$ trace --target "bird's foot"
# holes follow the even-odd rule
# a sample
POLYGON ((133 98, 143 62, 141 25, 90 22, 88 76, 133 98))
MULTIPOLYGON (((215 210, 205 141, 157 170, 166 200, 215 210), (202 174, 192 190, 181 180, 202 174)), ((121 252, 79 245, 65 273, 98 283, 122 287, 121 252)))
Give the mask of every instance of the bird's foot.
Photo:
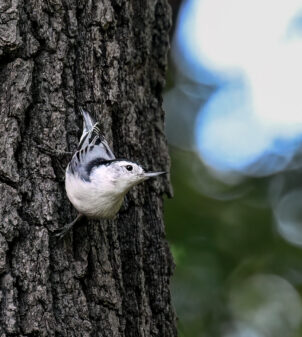
POLYGON ((60 240, 63 239, 63 238, 70 230, 83 216, 82 214, 79 214, 71 223, 67 224, 61 228, 55 230, 53 236, 60 240))
POLYGON ((65 169, 62 165, 62 159, 67 158, 72 156, 72 152, 64 151, 59 150, 51 148, 49 145, 45 144, 41 145, 42 144, 37 144, 37 148, 43 153, 44 153, 54 159, 57 165, 55 166, 58 167, 64 177, 65 173, 65 169))
POLYGON ((45 144, 42 145, 38 144, 37 146, 40 150, 46 154, 47 154, 51 156, 59 157, 61 158, 66 156, 70 156, 74 153, 68 151, 64 151, 51 148, 49 145, 45 144))

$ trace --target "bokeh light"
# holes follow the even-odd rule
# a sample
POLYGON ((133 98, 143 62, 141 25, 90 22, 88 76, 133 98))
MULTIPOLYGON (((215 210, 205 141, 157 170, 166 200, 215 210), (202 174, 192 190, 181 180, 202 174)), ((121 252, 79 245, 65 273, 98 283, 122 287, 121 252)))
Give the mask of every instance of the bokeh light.
POLYGON ((294 0, 276 2, 272 0, 261 1, 239 0, 222 1, 218 0, 186 0, 182 7, 175 35, 173 53, 174 60, 181 72, 185 72, 188 77, 199 83, 215 85, 217 92, 211 96, 205 106, 199 105, 198 120, 195 130, 197 147, 203 160, 215 170, 224 171, 240 170, 246 174, 266 175, 283 169, 301 144, 302 132, 302 101, 301 97, 302 73, 300 62, 302 58, 301 13, 302 5, 300 1, 294 0), (285 160, 278 160, 278 165, 267 167, 265 156, 281 156, 285 160), (261 161, 256 170, 251 170, 249 165, 261 161))
POLYGON ((302 190, 294 190, 284 195, 274 208, 278 231, 283 238, 291 243, 302 247, 302 190))
POLYGON ((244 322, 256 330, 260 332, 260 336, 267 336, 282 337, 291 336, 293 331, 301 324, 302 314, 302 306, 299 294, 291 284, 286 280, 276 275, 262 274, 260 275, 255 275, 236 285, 231 291, 229 297, 231 310, 234 318, 239 321, 244 322))

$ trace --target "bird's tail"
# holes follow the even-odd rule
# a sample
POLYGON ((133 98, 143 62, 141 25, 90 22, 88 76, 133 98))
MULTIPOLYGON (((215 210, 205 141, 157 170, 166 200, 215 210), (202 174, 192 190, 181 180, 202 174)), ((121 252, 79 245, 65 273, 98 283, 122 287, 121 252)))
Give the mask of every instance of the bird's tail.
POLYGON ((95 124, 95 122, 91 115, 86 111, 82 108, 80 106, 80 111, 83 117, 83 134, 85 134, 91 130, 95 124))

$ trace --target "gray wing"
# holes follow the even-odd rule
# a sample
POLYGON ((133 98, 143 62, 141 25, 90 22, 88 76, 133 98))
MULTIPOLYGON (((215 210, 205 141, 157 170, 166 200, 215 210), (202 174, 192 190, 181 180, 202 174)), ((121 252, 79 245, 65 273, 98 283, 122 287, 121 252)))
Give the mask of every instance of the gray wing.
POLYGON ((69 172, 73 174, 77 173, 83 180, 89 181, 89 166, 93 161, 103 162, 110 161, 115 159, 115 157, 103 135, 101 134, 99 124, 100 123, 96 123, 91 130, 86 132, 82 136, 77 150, 73 156, 67 168, 67 172, 69 172))

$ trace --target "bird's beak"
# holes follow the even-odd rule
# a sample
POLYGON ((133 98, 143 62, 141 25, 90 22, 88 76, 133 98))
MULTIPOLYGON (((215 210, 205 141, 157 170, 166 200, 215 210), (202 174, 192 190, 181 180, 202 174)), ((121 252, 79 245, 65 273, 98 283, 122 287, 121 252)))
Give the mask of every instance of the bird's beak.
POLYGON ((146 179, 147 179, 158 176, 163 174, 167 174, 167 172, 163 171, 161 172, 148 172, 144 174, 145 178, 146 179))

